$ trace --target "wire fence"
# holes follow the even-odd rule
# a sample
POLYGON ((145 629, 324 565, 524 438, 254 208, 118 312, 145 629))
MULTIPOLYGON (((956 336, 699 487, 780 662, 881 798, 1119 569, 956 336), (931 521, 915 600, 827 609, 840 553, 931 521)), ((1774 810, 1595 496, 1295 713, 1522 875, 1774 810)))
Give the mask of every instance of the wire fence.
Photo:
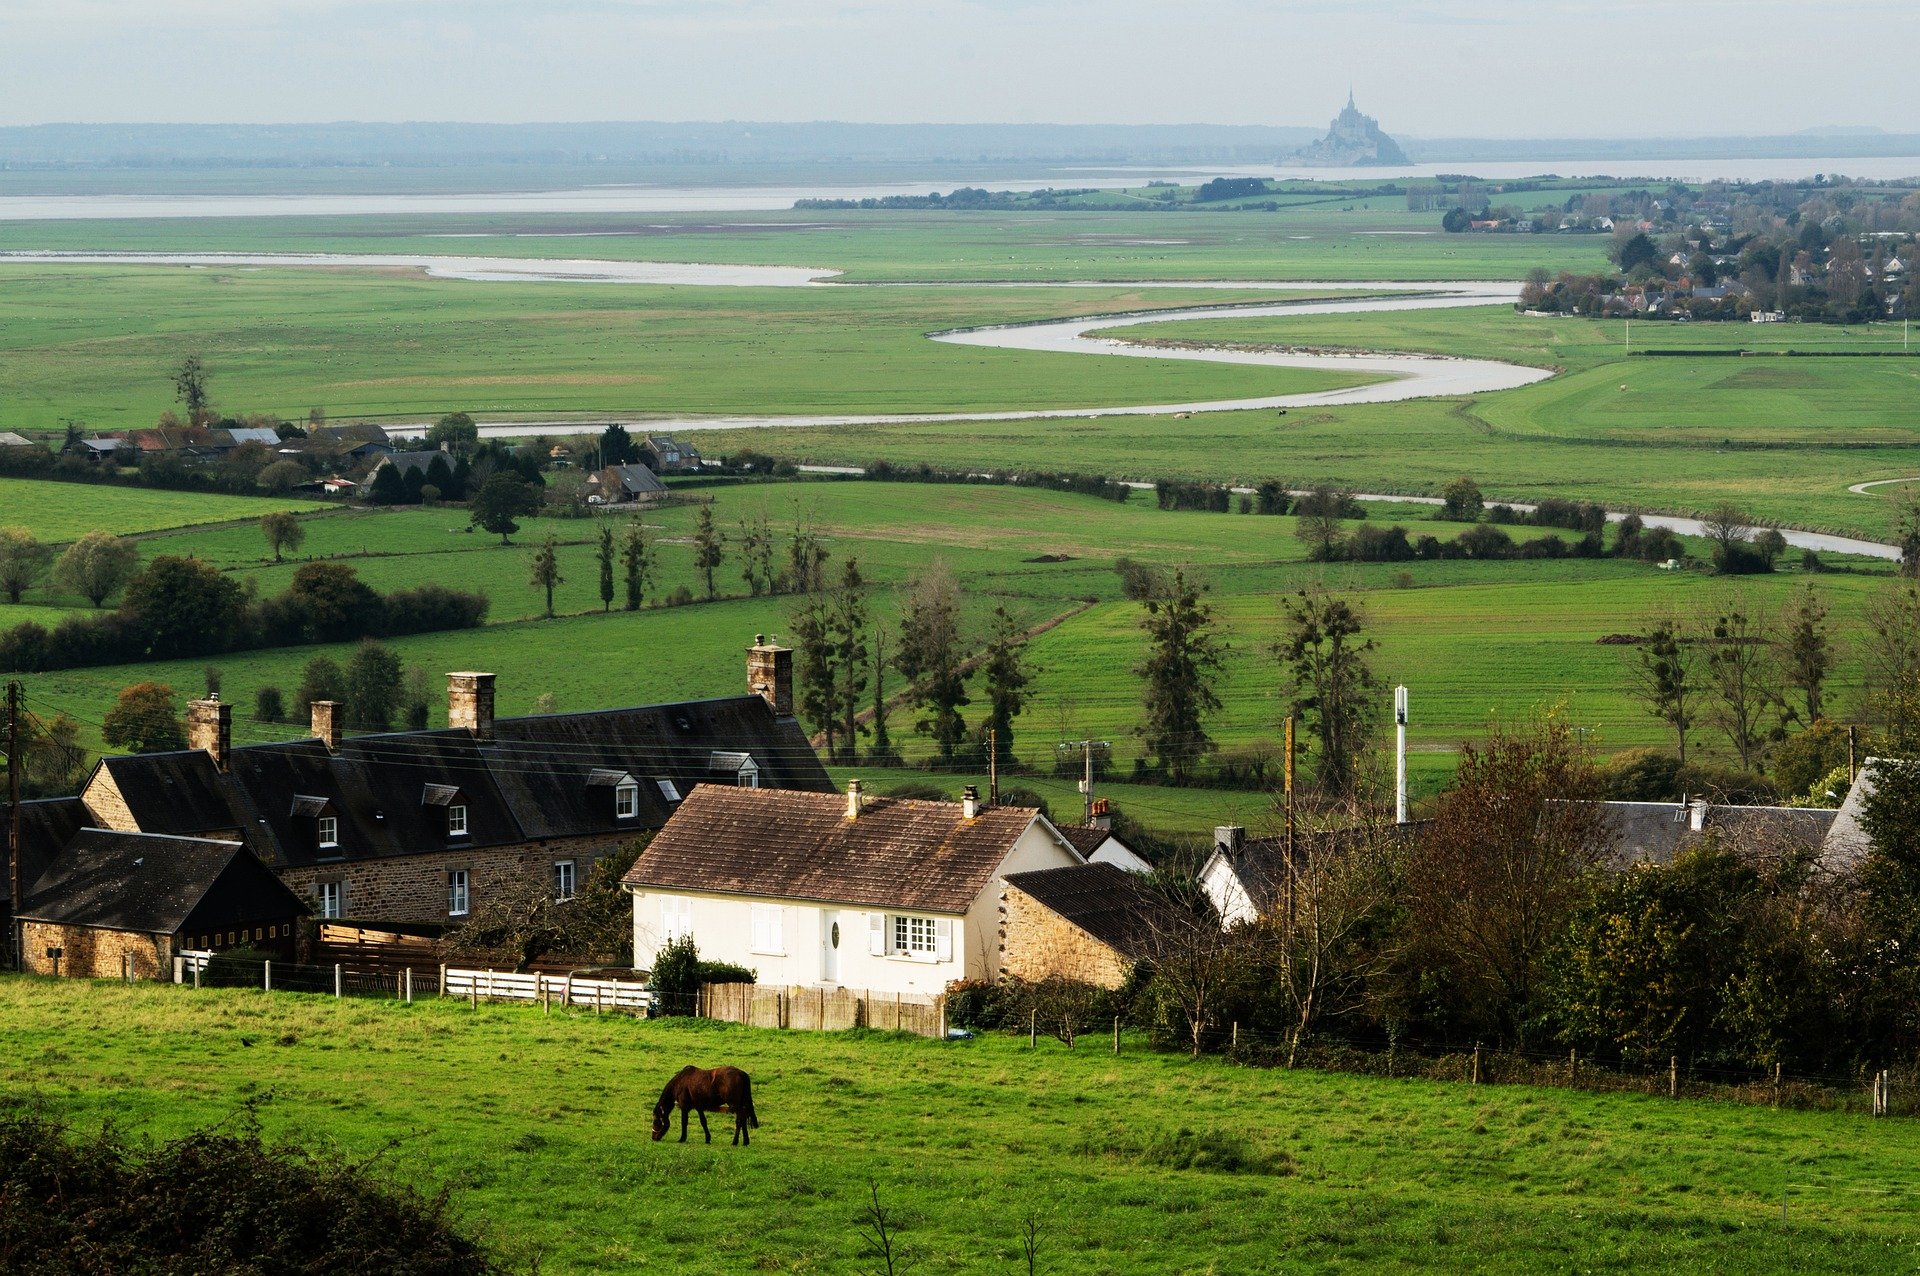
POLYGON ((326 965, 304 964, 267 958, 229 956, 207 951, 190 950, 174 958, 173 982, 194 988, 246 988, 348 997, 367 997, 410 1002, 416 998, 441 995, 441 967, 408 968, 396 971, 355 969, 342 964, 326 965))

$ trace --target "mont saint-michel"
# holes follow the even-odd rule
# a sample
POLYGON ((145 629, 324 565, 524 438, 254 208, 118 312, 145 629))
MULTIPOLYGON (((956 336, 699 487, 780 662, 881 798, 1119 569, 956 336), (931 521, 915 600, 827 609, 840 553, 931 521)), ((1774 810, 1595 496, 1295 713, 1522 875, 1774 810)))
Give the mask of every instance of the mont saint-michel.
POLYGON ((1375 118, 1359 113, 1351 94, 1343 111, 1332 121, 1326 137, 1285 157, 1287 162, 1308 166, 1337 167, 1405 164, 1409 162, 1395 141, 1381 130, 1375 118))

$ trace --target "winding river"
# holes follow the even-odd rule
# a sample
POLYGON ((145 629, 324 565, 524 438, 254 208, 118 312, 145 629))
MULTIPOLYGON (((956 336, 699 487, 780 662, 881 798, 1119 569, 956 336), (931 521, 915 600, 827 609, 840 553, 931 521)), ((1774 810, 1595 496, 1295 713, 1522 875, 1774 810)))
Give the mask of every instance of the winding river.
MULTIPOLYGON (((1002 287, 1352 291, 1348 298, 1202 306, 931 332, 937 342, 1000 349, 1316 369, 1377 378, 1353 387, 1251 398, 1062 409, 959 413, 633 417, 654 429, 718 430, 1163 415, 1260 409, 1279 410, 1475 395, 1524 386, 1552 376, 1548 370, 1490 360, 1428 355, 1257 350, 1141 345, 1098 335, 1107 329, 1212 318, 1368 313, 1509 304, 1518 298, 1519 285, 1499 282, 1161 281, 964 282, 925 284, 861 284, 836 281, 833 269, 778 266, 389 254, 223 254, 0 252, 0 263, 165 266, 205 269, 301 268, 414 270, 438 278, 475 281, 713 287, 1002 287)), ((1782 531, 1788 544, 1800 549, 1898 559, 1898 547, 1861 539, 1798 531, 1782 531)), ((608 419, 594 421, 522 421, 482 425, 485 435, 597 433, 608 419)), ((1698 519, 1642 514, 1643 522, 1697 537, 1704 531, 1698 519)), ((424 434, 423 422, 388 426, 400 438, 424 434)), ((1436 499, 1380 495, 1361 498, 1439 504, 1436 499)), ((1854 485, 1850 490, 1864 495, 1873 487, 1907 480, 1881 480, 1854 485)))

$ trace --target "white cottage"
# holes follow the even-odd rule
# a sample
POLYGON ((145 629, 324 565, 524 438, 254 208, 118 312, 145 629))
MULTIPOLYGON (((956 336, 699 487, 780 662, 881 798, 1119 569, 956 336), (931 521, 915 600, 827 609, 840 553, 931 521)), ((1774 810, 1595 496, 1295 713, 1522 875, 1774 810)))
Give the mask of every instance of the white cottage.
POLYGON ((764 984, 857 988, 883 993, 937 996, 952 980, 996 978, 1006 966, 1000 914, 1003 881, 1008 874, 1080 864, 1084 859, 1048 820, 1032 808, 983 806, 972 793, 961 803, 866 797, 855 780, 844 795, 703 785, 694 789, 622 880, 633 899, 636 962, 643 965, 668 941, 691 934, 704 958, 751 967, 764 984))

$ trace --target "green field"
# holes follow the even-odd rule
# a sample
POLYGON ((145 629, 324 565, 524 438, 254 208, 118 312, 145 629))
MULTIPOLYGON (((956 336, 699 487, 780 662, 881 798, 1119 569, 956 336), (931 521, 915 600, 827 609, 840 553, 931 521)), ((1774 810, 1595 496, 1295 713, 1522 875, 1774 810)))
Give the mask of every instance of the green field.
POLYGON ((856 1227, 871 1189, 896 1216, 916 1272, 1024 1271, 1016 1237, 1029 1212, 1040 1221, 1039 1271, 1133 1274, 1287 1270, 1856 1272, 1910 1267, 1920 1135, 1911 1122, 1707 1102, 1250 1069, 1154 1052, 1130 1034, 1118 1059, 1099 1035, 1072 1049, 993 1036, 950 1044, 876 1034, 815 1034, 433 1002, 415 1004, 8 978, 0 981, 5 1091, 87 1129, 108 1121, 135 1134, 169 1137, 254 1110, 269 1137, 330 1145, 428 1189, 451 1187, 456 1214, 512 1257, 548 1272, 864 1271, 856 1227), (753 1076, 761 1126, 750 1148, 648 1141, 649 1109, 662 1081, 685 1063, 741 1065, 753 1076), (1195 1146, 1213 1150, 1210 1162, 1182 1167, 1195 1146))
POLYGON ((0 525, 23 525, 45 542, 65 542, 96 529, 122 535, 250 519, 277 510, 306 510, 317 508, 313 502, 288 499, 258 498, 95 485, 43 482, 0 477, 0 525))

